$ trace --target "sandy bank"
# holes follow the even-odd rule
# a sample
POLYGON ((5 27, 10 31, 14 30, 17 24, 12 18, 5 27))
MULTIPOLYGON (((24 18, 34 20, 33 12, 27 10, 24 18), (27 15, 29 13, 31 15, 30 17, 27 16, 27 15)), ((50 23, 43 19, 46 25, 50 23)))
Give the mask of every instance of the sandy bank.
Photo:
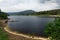
MULTIPOLYGON (((39 37, 34 36, 34 37, 27 35, 15 32, 11 31, 8 27, 5 27, 4 30, 7 31, 7 32, 12 34, 15 35, 23 37, 33 40, 49 40, 49 38, 45 38, 39 37)), ((24 39, 25 38, 23 38, 23 39, 24 39)))

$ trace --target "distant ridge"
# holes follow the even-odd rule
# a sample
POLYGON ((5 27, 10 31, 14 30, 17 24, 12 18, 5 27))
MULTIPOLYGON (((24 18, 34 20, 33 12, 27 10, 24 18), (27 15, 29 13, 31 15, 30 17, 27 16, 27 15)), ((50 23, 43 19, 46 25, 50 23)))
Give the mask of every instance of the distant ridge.
POLYGON ((52 10, 44 11, 36 12, 32 10, 28 10, 19 12, 10 12, 7 14, 12 15, 60 15, 60 9, 56 9, 52 10))
POLYGON ((25 10, 27 11, 15 12, 8 12, 9 15, 21 15, 28 14, 35 13, 35 11, 31 10, 25 10))

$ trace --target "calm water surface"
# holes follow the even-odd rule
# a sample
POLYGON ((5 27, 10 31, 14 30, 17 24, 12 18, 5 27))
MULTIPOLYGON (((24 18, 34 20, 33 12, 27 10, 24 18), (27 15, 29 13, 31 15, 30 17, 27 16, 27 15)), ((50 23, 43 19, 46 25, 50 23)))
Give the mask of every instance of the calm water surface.
POLYGON ((44 33, 43 32, 47 24, 54 21, 55 18, 42 16, 9 16, 10 19, 8 23, 10 29, 14 31, 25 33, 32 33, 30 34, 34 33, 36 35, 44 35, 44 33), (11 20, 14 20, 16 22, 11 22, 11 20))

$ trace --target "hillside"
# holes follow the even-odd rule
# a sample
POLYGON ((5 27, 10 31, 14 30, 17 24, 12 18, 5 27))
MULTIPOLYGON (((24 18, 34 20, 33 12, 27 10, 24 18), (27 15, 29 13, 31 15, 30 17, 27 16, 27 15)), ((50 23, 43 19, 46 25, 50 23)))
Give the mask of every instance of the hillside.
POLYGON ((40 15, 60 15, 60 9, 56 9, 54 10, 44 11, 38 12, 35 14, 40 15))
POLYGON ((44 11, 36 12, 32 10, 28 10, 20 12, 16 12, 8 13, 10 15, 60 15, 60 9, 54 9, 56 10, 52 10, 44 11))
POLYGON ((10 12, 7 14, 12 15, 23 15, 35 13, 35 11, 31 10, 25 10, 27 11, 15 12, 10 12))
POLYGON ((6 16, 9 16, 7 13, 3 12, 0 10, 0 19, 7 19, 8 17, 6 16))

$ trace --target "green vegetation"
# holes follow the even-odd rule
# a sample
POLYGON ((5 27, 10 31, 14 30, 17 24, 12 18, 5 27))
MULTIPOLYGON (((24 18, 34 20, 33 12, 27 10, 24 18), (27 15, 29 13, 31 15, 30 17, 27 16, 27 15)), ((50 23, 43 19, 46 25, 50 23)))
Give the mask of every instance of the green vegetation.
POLYGON ((9 40, 8 37, 7 33, 5 33, 2 29, 1 27, 0 29, 0 40, 9 40))
MULTIPOLYGON (((2 22, 0 22, 0 40, 8 40, 8 35, 7 34, 2 27, 2 22)), ((0 10, 0 20, 3 19, 7 19, 7 14, 5 13, 0 10)))
POLYGON ((5 13, 0 10, 0 19, 7 19, 8 17, 7 18, 8 14, 5 13))
POLYGON ((35 14, 40 15, 60 15, 60 9, 57 9, 55 10, 44 11, 38 12, 35 14))
POLYGON ((54 22, 48 24, 45 31, 44 31, 46 35, 46 36, 50 37, 51 40, 60 40, 60 18, 56 18, 54 21, 54 22))

